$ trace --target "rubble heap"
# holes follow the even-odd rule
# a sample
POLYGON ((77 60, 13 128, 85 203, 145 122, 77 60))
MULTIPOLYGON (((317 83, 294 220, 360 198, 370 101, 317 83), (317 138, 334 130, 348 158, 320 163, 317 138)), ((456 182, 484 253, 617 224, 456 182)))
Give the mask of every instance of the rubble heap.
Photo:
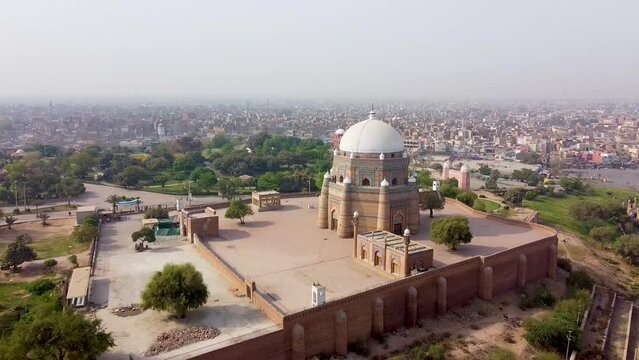
POLYGON ((212 339, 220 334, 220 330, 213 327, 196 326, 194 327, 174 329, 164 332, 157 337, 155 342, 148 348, 144 355, 148 357, 156 355, 164 352, 171 351, 196 342, 212 339))

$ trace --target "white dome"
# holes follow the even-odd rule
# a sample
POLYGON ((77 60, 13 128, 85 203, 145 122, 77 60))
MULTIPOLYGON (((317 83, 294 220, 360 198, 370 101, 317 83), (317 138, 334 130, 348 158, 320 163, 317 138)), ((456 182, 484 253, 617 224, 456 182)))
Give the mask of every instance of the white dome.
POLYGON ((468 166, 466 165, 462 165, 461 170, 460 168, 461 172, 470 172, 470 170, 468 166))
POLYGON ((335 131, 335 134, 338 135, 342 135, 346 132, 345 131, 344 129, 339 129, 335 131))
POLYGON ((354 125, 347 130, 342 137, 339 147, 341 151, 346 151, 356 153, 379 153, 402 152, 405 150, 403 137, 390 125, 374 118, 374 114, 372 111, 368 119, 360 122, 354 125))

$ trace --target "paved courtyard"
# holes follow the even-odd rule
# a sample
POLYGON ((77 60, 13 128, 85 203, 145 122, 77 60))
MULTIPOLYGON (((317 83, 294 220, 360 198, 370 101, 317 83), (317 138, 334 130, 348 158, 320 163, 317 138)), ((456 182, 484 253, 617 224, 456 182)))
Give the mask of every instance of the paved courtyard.
POLYGON ((133 354, 134 358, 139 358, 159 334, 171 329, 195 325, 214 326, 221 330, 221 334, 214 339, 198 343, 158 356, 158 358, 186 358, 201 349, 226 345, 239 337, 254 336, 279 329, 245 298, 236 297, 229 289, 231 285, 220 275, 201 257, 190 243, 178 240, 168 243, 159 243, 142 253, 134 252, 130 234, 141 227, 141 216, 131 216, 128 220, 105 224, 102 228, 102 235, 96 269, 92 284, 90 301, 102 308, 96 312, 96 316, 103 321, 103 326, 114 335, 116 346, 101 358, 108 359, 129 359, 129 354, 133 354), (140 303, 141 292, 155 271, 161 270, 166 263, 192 263, 202 274, 210 294, 207 303, 199 309, 188 312, 186 318, 178 321, 169 318, 167 313, 148 310, 139 315, 124 317, 114 315, 110 310, 123 306, 140 303))
MULTIPOLYGON (((317 228, 317 198, 282 199, 283 208, 275 211, 258 212, 246 219, 246 224, 240 225, 238 221, 223 218, 224 209, 220 210, 220 237, 207 239, 205 243, 223 258, 242 275, 256 281, 257 286, 268 294, 276 305, 288 314, 310 306, 311 284, 318 282, 327 287, 327 300, 339 298, 393 281, 397 278, 352 259, 352 239, 339 239, 334 231, 317 228)), ((548 234, 521 226, 511 225, 479 217, 450 202, 444 210, 436 212, 436 217, 459 214, 469 217, 471 229, 474 237, 471 243, 454 252, 429 240, 429 228, 430 220, 426 212, 422 213, 420 231, 413 239, 434 248, 434 267, 440 267, 477 255, 487 255, 543 238, 548 234)))

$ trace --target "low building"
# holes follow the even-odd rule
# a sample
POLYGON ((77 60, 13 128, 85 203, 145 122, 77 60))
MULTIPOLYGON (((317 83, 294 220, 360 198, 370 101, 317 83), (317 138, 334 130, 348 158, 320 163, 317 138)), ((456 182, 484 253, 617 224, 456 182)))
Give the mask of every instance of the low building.
POLYGON ((402 277, 408 276, 414 272, 422 272, 430 269, 433 265, 433 249, 431 248, 410 240, 410 232, 406 231, 404 236, 399 236, 387 231, 380 230, 376 231, 360 233, 357 236, 357 243, 355 246, 355 256, 359 259, 383 271, 402 277))
POLYGON ((281 196, 279 192, 275 191, 264 191, 260 192, 252 192, 252 205, 254 206, 255 210, 259 212, 264 211, 273 210, 281 208, 281 196))
POLYGON ((89 284, 91 273, 91 267, 83 267, 74 269, 69 282, 67 290, 66 299, 67 304, 76 307, 82 307, 87 305, 88 301, 89 284))

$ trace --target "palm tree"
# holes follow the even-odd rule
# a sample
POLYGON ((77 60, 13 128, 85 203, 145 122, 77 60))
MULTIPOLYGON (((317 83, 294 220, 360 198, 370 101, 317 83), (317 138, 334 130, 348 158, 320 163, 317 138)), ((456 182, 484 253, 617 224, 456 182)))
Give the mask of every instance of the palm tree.
POLYGON ((104 200, 108 203, 112 204, 112 211, 114 215, 116 211, 116 206, 118 202, 122 199, 122 197, 116 194, 111 194, 113 195, 108 196, 106 200, 104 200))
POLYGON ((8 229, 11 229, 12 224, 14 224, 17 220, 17 218, 16 217, 12 215, 9 215, 4 218, 5 222, 8 226, 8 229))

